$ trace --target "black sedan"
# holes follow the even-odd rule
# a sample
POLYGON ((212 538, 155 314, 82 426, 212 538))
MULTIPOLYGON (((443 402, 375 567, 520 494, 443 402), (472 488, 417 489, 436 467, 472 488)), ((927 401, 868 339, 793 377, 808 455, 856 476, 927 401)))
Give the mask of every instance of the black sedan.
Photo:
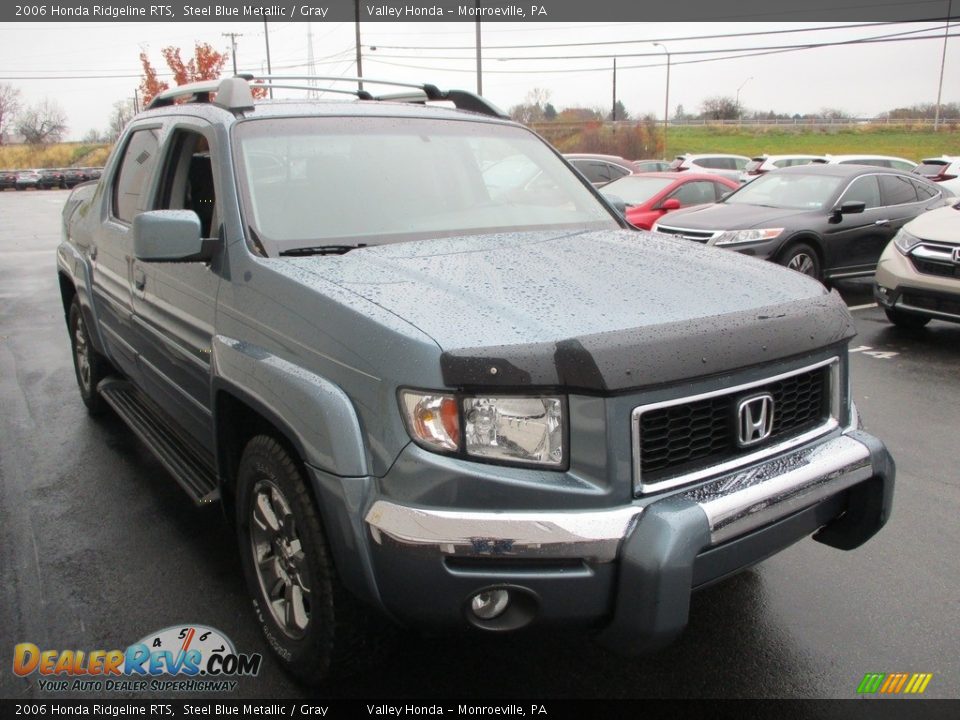
POLYGON ((923 212, 947 204, 951 192, 912 174, 867 166, 845 165, 806 165, 786 168, 762 176, 737 190, 718 203, 674 212, 652 228, 656 231, 774 261, 822 281, 872 275, 883 250, 902 225, 923 212))

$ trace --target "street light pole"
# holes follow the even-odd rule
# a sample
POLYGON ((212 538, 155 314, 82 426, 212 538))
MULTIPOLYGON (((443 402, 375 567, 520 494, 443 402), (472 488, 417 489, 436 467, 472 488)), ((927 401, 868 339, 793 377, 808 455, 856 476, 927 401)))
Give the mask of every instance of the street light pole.
POLYGON ((611 119, 614 124, 613 129, 614 133, 616 130, 615 123, 617 119, 617 85, 616 81, 617 71, 617 58, 613 57, 613 75, 612 98, 612 106, 611 119))
POLYGON ((739 99, 741 90, 749 81, 753 79, 753 76, 750 76, 739 86, 736 92, 736 108, 738 115, 738 122, 742 117, 742 112, 739 99))
POLYGON ((667 157, 667 135, 668 129, 669 107, 670 73, 670 54, 667 48, 661 43, 657 42, 652 44, 661 48, 666 54, 667 59, 666 74, 666 83, 664 111, 663 130, 663 152, 665 157, 667 157))

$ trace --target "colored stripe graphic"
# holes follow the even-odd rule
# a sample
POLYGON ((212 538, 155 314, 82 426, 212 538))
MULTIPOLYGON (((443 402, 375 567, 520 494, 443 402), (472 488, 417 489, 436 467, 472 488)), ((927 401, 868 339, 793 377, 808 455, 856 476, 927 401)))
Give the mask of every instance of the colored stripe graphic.
POLYGON ((864 677, 857 689, 857 693, 870 694, 877 692, 886 675, 882 673, 867 673, 864 677))
POLYGON ((857 694, 869 694, 878 693, 891 695, 896 694, 922 694, 932 679, 932 673, 866 673, 857 688, 857 694))

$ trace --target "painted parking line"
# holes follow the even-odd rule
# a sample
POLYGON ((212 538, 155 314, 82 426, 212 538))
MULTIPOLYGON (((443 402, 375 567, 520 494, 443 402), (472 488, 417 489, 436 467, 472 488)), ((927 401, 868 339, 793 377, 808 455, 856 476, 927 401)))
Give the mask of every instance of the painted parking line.
POLYGON ((900 353, 893 351, 889 351, 875 350, 872 346, 864 345, 863 345, 849 349, 849 354, 860 353, 864 355, 880 359, 889 359, 897 356, 900 353))
POLYGON ((875 308, 879 306, 875 303, 868 303, 870 304, 865 304, 853 306, 848 306, 848 311, 854 311, 875 308))

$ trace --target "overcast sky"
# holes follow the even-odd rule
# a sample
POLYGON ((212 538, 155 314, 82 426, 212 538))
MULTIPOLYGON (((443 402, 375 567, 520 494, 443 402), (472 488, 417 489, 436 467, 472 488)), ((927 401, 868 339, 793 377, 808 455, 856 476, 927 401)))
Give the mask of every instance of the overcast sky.
MULTIPOLYGON (((557 109, 569 106, 610 107, 612 95, 612 59, 581 56, 618 54, 617 95, 632 114, 653 113, 662 118, 665 86, 665 55, 653 42, 662 41, 671 52, 670 113, 680 104, 695 114, 706 97, 738 94, 745 108, 802 114, 833 106, 858 116, 871 116, 894 107, 936 102, 943 45, 943 25, 911 23, 728 38, 685 40, 681 37, 821 27, 830 23, 635 23, 631 24, 495 23, 481 25, 484 54, 483 94, 504 109, 523 101, 532 87, 545 88, 557 109), (938 35, 940 39, 820 48, 683 65, 718 55, 680 55, 691 50, 723 49, 734 55, 746 48, 829 42, 909 33, 938 35), (549 48, 511 49, 496 47, 631 40, 629 44, 549 48), (627 57, 648 52, 651 57, 627 57)), ((260 72, 267 66, 263 23, 21 23, 0 25, 0 81, 19 87, 26 105, 48 97, 60 103, 68 116, 69 138, 78 139, 91 129, 105 130, 113 102, 132 95, 140 80, 139 51, 145 49, 156 67, 165 70, 159 50, 169 44, 191 49, 197 40, 229 51, 229 40, 222 33, 238 32, 237 60, 240 71, 260 72), (80 79, 52 79, 67 76, 109 76, 80 79)), ((361 24, 364 76, 434 84, 476 90, 475 24, 374 22, 361 24)), ((317 74, 347 76, 356 74, 353 23, 276 22, 268 25, 273 73, 306 73, 310 32, 317 74)), ((960 37, 948 39, 942 102, 960 102, 960 37)))

